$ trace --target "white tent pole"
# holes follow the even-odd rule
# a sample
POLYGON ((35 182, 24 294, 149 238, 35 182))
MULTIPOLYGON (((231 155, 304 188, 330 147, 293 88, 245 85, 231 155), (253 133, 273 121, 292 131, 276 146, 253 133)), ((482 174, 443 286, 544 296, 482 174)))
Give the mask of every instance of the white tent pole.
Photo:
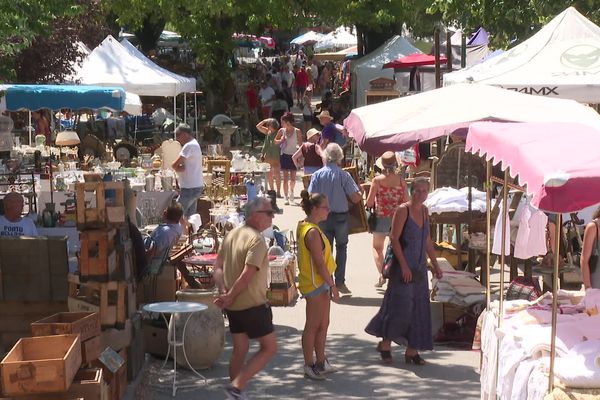
POLYGON ((29 146, 33 145, 32 144, 32 121, 31 112, 32 111, 28 110, 28 121, 29 139, 29 146))
POLYGON ((196 133, 196 135, 198 131, 197 126, 198 128, 198 124, 197 105, 197 93, 195 90, 194 95, 194 121, 195 119, 194 126, 194 130, 196 133))
POLYGON ((176 94, 173 98, 173 107, 174 125, 174 139, 175 137, 175 129, 177 124, 176 123, 176 118, 177 120, 176 113, 176 94))
POLYGON ((184 123, 187 123, 187 97, 185 96, 188 94, 184 92, 183 105, 183 109, 184 123))

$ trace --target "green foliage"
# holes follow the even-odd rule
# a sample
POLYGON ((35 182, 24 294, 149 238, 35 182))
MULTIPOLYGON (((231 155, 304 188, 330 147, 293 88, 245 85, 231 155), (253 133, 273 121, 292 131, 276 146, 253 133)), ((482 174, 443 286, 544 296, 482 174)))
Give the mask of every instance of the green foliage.
POLYGON ((0 78, 6 81, 15 77, 15 57, 24 49, 30 47, 37 35, 46 34, 50 30, 53 22, 57 18, 63 16, 74 16, 81 12, 82 7, 77 0, 49 0, 41 1, 19 0, 0 0, 0 78))
POLYGON ((440 14, 444 22, 464 27, 468 30, 473 30, 480 26, 484 26, 491 34, 492 43, 499 47, 506 47, 513 41, 521 42, 529 37, 545 24, 568 6, 572 5, 580 12, 596 23, 600 22, 600 0, 579 0, 568 2, 553 0, 506 0, 502 1, 484 0, 432 0, 428 12, 440 14))

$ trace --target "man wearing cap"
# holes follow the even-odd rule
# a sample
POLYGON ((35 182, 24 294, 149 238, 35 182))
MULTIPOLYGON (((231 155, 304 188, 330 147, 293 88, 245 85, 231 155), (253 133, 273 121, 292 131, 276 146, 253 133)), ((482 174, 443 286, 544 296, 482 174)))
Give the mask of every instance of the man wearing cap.
POLYGON ((312 174, 324 166, 321 149, 317 143, 318 143, 321 132, 314 128, 312 128, 307 131, 307 142, 304 142, 301 147, 299 147, 292 157, 293 162, 298 168, 302 168, 305 175, 312 174))
POLYGON ((343 159, 343 151, 337 143, 329 143, 325 149, 324 153, 326 165, 312 174, 311 180, 308 189, 309 193, 320 193, 326 196, 329 201, 330 211, 326 220, 319 225, 333 247, 335 238, 336 260, 335 282, 339 292, 343 294, 351 293, 345 283, 345 276, 349 228, 348 219, 349 202, 358 203, 362 196, 360 189, 349 173, 343 170, 339 166, 343 159))
POLYGON ((176 140, 183 146, 178 158, 173 162, 172 168, 177 172, 180 190, 180 193, 177 201, 181 204, 185 218, 188 218, 197 212, 197 199, 201 196, 204 185, 202 166, 202 154, 199 143, 193 136, 192 131, 190 126, 186 124, 181 124, 175 129, 176 140))

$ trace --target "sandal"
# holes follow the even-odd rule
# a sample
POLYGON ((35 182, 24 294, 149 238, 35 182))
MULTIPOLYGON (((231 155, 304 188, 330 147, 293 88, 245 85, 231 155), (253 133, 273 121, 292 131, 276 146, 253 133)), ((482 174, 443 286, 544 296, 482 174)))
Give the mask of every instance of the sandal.
POLYGON ((374 286, 377 288, 381 288, 386 283, 386 279, 381 276, 380 276, 377 283, 374 286))
POLYGON ((381 342, 379 342, 376 348, 376 349, 380 354, 382 361, 386 364, 391 364, 393 360, 391 353, 391 350, 383 350, 381 347, 381 342))
POLYGON ((407 364, 424 365, 427 363, 425 361, 418 353, 412 356, 405 354, 405 361, 407 364))

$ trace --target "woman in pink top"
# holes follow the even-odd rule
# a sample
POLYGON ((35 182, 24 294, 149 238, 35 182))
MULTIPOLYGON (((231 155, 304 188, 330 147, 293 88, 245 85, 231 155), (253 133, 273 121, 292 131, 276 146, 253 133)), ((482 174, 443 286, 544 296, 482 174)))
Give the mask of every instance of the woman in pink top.
POLYGON ((384 257, 383 252, 386 236, 388 236, 390 230, 392 217, 398 206, 408 201, 407 188, 405 181, 396 171, 398 166, 395 153, 391 151, 387 151, 376 161, 376 165, 381 169, 382 173, 372 180, 370 189, 366 204, 367 208, 375 207, 375 211, 377 218, 376 226, 372 233, 373 237, 372 245, 374 258, 376 267, 379 273, 379 278, 376 287, 382 287, 385 281, 382 275, 382 269, 384 257))

